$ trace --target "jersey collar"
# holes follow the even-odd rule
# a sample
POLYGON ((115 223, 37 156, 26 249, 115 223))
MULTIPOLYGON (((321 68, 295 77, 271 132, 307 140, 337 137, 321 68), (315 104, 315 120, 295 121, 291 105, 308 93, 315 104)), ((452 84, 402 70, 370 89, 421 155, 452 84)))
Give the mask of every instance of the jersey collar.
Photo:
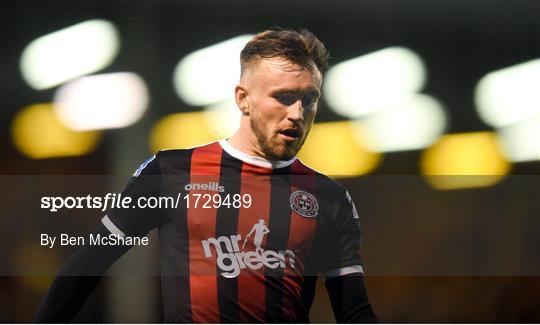
POLYGON ((292 159, 284 161, 285 160, 274 161, 268 160, 264 158, 260 157, 254 156, 249 155, 235 148, 228 143, 226 139, 223 139, 218 141, 224 151, 230 155, 244 162, 261 167, 274 169, 281 168, 289 166, 297 160, 297 157, 293 157, 292 159))

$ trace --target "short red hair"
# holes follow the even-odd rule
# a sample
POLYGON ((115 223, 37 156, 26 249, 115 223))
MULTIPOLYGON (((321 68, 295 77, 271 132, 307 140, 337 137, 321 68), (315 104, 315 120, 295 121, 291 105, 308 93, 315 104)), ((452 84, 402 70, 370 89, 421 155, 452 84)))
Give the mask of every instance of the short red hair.
POLYGON ((276 28, 263 31, 258 34, 250 41, 246 45, 240 54, 241 72, 242 75, 246 68, 262 59, 273 58, 283 58, 295 64, 297 64, 311 71, 314 64, 322 74, 326 69, 328 65, 329 53, 324 45, 313 33, 306 29, 295 30, 276 28))

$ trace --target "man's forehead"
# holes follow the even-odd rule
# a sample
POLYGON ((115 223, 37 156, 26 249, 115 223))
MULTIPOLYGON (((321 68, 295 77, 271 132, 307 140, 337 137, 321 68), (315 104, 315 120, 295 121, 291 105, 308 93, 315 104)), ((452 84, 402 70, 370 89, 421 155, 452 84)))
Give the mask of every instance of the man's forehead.
POLYGON ((284 58, 276 58, 264 58, 260 59, 248 66, 244 72, 244 76, 260 78, 271 80, 269 77, 273 77, 285 79, 290 78, 292 79, 301 77, 303 75, 307 72, 311 77, 312 81, 320 86, 322 79, 322 75, 314 62, 309 62, 312 66, 311 69, 301 65, 292 62, 284 58))

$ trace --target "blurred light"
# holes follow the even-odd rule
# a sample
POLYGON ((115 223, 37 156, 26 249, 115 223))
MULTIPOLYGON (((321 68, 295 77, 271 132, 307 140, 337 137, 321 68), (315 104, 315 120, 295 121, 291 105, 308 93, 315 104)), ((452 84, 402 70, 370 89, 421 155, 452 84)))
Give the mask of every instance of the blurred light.
POLYGON ((151 132, 150 141, 151 152, 155 152, 162 149, 189 148, 214 141, 220 139, 218 136, 214 135, 207 126, 203 112, 192 112, 190 113, 181 113, 171 114, 164 117, 156 123, 151 132))
POLYGON ((378 165, 381 155, 367 151, 359 136, 352 133, 358 133, 359 125, 355 126, 356 131, 354 131, 351 122, 329 122, 327 123, 318 123, 313 125, 305 143, 298 155, 300 159, 310 167, 325 174, 335 177, 347 177, 361 175, 368 173, 378 165))
POLYGON ((189 54, 180 61, 174 72, 173 80, 176 91, 183 101, 191 105, 195 106, 212 104, 221 100, 233 98, 234 94, 234 87, 239 83, 240 69, 240 52, 253 35, 242 35, 205 48, 201 49, 189 54))
POLYGON ((134 123, 142 117, 148 105, 148 92, 144 81, 134 73, 123 72, 83 77, 70 82, 58 89, 55 95, 55 111, 62 122, 68 127, 74 130, 88 130, 118 128, 125 127, 134 123))
POLYGON ((339 114, 351 118, 356 118, 368 113, 389 107, 395 106, 413 93, 420 91, 426 79, 426 70, 420 57, 414 51, 400 47, 390 47, 337 64, 330 69, 325 76, 324 89, 324 97, 330 108, 339 114))
POLYGON ((504 152, 506 156, 510 161, 517 162, 540 160, 540 114, 533 119, 530 119, 514 124, 502 128, 497 131, 500 140, 503 146, 504 152))
POLYGON ((424 152, 421 159, 421 166, 422 174, 426 175, 428 183, 436 189, 453 189, 479 187, 489 186, 494 184, 502 179, 509 173, 510 165, 503 156, 495 134, 491 132, 477 132, 475 133, 469 133, 446 135, 441 138, 438 142, 424 152))
POLYGON ((215 104, 205 107, 203 114, 206 124, 211 130, 212 134, 220 138, 227 138, 233 135, 240 126, 241 113, 234 99, 229 100, 225 100, 215 104))
POLYGON ((439 138, 444 132, 446 124, 446 116, 444 108, 437 100, 430 96, 417 94, 412 96, 406 101, 402 103, 397 107, 377 112, 367 115, 359 122, 366 129, 362 131, 361 137, 365 137, 365 131, 369 135, 365 145, 368 150, 376 152, 386 152, 418 149, 427 147, 439 138))
POLYGON ((54 113, 52 104, 37 104, 23 108, 15 117, 11 127, 11 133, 14 144, 17 149, 27 157, 36 159, 45 158, 84 155, 89 153, 95 149, 102 137, 101 133, 93 131, 81 132, 73 131, 67 128, 59 121, 54 113))
POLYGON ((540 113, 540 59, 536 59, 510 67, 492 72, 483 77, 476 86, 475 93, 476 108, 478 113, 484 122, 494 127, 500 127, 514 123, 534 116, 540 113))
POLYGON ((119 38, 117 30, 112 23, 102 20, 89 20, 52 33, 41 37, 33 41, 24 49, 20 61, 20 67, 23 78, 32 88, 39 90, 51 88, 71 79, 103 69, 111 63, 119 51, 119 38))

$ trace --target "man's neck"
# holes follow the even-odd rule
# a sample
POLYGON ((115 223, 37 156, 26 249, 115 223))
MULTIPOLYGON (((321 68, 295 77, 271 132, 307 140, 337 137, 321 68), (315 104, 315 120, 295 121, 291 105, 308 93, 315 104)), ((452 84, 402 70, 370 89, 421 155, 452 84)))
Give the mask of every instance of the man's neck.
POLYGON ((268 159, 262 152, 262 151, 258 149, 256 144, 251 142, 255 141, 248 135, 244 135, 241 128, 232 136, 226 140, 231 146, 245 154, 256 157, 259 157, 267 160, 272 161, 272 159, 268 159))
MULTIPOLYGON (((232 145, 230 141, 224 140, 220 140, 219 142, 223 149, 231 156, 244 162, 261 167, 274 169, 275 168, 280 168, 289 166, 296 161, 296 157, 286 161, 280 160, 277 161, 273 160, 269 160, 260 156, 254 155, 240 150, 232 145)), ((227 140, 233 140, 231 138, 227 140)))

